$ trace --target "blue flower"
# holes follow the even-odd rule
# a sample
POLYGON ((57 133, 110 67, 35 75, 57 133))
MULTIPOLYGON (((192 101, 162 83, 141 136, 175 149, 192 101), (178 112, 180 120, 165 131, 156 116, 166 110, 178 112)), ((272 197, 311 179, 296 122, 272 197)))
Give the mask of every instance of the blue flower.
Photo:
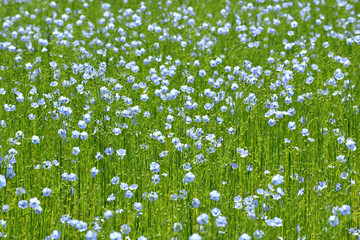
POLYGON ((124 149, 118 149, 116 152, 119 157, 120 155, 122 159, 123 158, 126 156, 126 150, 124 149))
POLYGON ((275 219, 266 219, 265 222, 266 222, 268 226, 275 227, 281 227, 282 225, 282 219, 275 217, 273 218, 275 219))
POLYGON ((216 219, 216 225, 217 227, 221 227, 225 228, 227 224, 226 217, 222 216, 218 216, 216 219))
POLYGON ((113 212, 111 210, 107 210, 106 212, 105 210, 104 217, 105 219, 109 219, 113 216, 113 212))
POLYGON ((301 134, 304 136, 308 136, 309 134, 309 130, 304 128, 303 130, 302 128, 301 134))
POLYGON ((29 206, 34 209, 38 207, 40 204, 40 202, 37 198, 37 197, 33 198, 30 198, 30 201, 29 206))
POLYGON ((60 137, 65 138, 66 136, 66 130, 62 129, 60 129, 59 128, 58 133, 60 136, 60 137))
POLYGON ((201 225, 208 224, 209 222, 209 215, 204 213, 203 213, 199 215, 196 220, 197 220, 197 222, 201 225))
POLYGON ((251 238, 248 234, 244 233, 239 237, 239 240, 251 240, 251 238))
POLYGON ((351 207, 348 205, 343 205, 340 209, 340 210, 343 216, 344 215, 345 216, 346 215, 350 215, 351 213, 351 207))
POLYGON ((189 240, 200 240, 203 238, 197 233, 192 234, 189 238, 189 240))
POLYGON ((78 147, 73 147, 72 155, 73 154, 74 155, 78 155, 80 152, 80 148, 78 147))
POLYGON ((355 141, 354 143, 353 139, 349 138, 348 140, 347 138, 345 145, 346 143, 346 146, 349 150, 354 151, 357 149, 355 145, 355 141))
POLYGON ((86 240, 96 240, 97 238, 97 233, 94 231, 90 230, 89 229, 85 235, 86 240))
POLYGON ((339 223, 339 218, 337 216, 333 215, 329 217, 329 222, 330 226, 334 227, 338 225, 339 223))
POLYGON ((6 186, 6 180, 5 176, 1 175, 0 176, 0 189, 6 186))
POLYGON ((275 119, 270 119, 269 118, 268 123, 270 126, 274 126, 276 122, 275 119))
POLYGON ((254 232, 254 236, 256 239, 260 239, 263 238, 264 234, 265 233, 261 230, 257 230, 254 232))
POLYGON ((2 210, 4 213, 9 211, 10 210, 10 206, 8 205, 3 205, 2 208, 2 210))
POLYGON ((221 195, 220 194, 218 191, 214 190, 215 191, 210 192, 210 199, 215 201, 219 201, 221 195))
POLYGON ((129 199, 130 198, 134 195, 133 194, 130 190, 127 190, 125 193, 125 197, 129 199))
POLYGON ((174 224, 173 228, 175 232, 178 232, 182 230, 183 228, 181 224, 182 223, 174 223, 174 224))
POLYGON ((127 224, 123 224, 121 227, 121 233, 126 234, 126 235, 130 233, 131 229, 127 224))
POLYGON ((158 163, 154 162, 153 161, 150 165, 150 170, 154 173, 158 173, 160 170, 160 165, 158 163))
POLYGON ((185 182, 193 182, 195 178, 195 175, 191 172, 189 172, 185 174, 185 179, 184 177, 185 182))
POLYGON ((110 239, 113 240, 122 240, 122 234, 118 232, 115 231, 110 234, 110 239))
POLYGON ((346 159, 344 155, 340 155, 336 157, 339 162, 344 163, 346 162, 346 159))
POLYGON ((142 204, 139 202, 135 202, 134 205, 135 210, 137 211, 141 211, 142 209, 142 204))
POLYGON ((90 171, 91 175, 94 177, 96 177, 99 172, 99 170, 95 167, 93 167, 90 171))
POLYGON ((40 138, 37 136, 33 136, 32 139, 32 143, 35 144, 41 143, 40 142, 40 138))
POLYGON ((295 122, 290 122, 288 123, 288 127, 290 130, 294 130, 296 127, 296 126, 295 122))
POLYGON ((108 196, 107 201, 110 202, 115 201, 116 198, 114 194, 110 194, 112 195, 108 196))
POLYGON ((113 148, 110 147, 105 149, 105 153, 108 155, 112 155, 113 153, 113 148))
POLYGON ((200 205, 200 200, 197 198, 193 198, 191 203, 194 208, 198 208, 200 205))
POLYGON ((57 230, 54 230, 51 235, 50 234, 51 239, 60 239, 61 235, 61 232, 57 230))
POLYGON ((28 201, 24 200, 22 200, 18 202, 18 206, 22 209, 24 209, 28 207, 28 201))
POLYGON ((160 178, 158 174, 154 174, 156 175, 153 175, 151 179, 152 179, 152 181, 156 184, 158 184, 160 180, 160 178))
POLYGON ((221 213, 220 209, 219 209, 215 207, 215 208, 212 209, 211 212, 214 217, 220 216, 221 214, 221 213))
POLYGON ((111 179, 111 183, 114 185, 115 185, 119 184, 120 178, 118 177, 114 177, 111 179))
POLYGON ((42 210, 41 206, 36 206, 38 207, 34 208, 36 214, 41 214, 42 210))
POLYGON ((275 187, 276 186, 284 182, 284 177, 279 174, 278 174, 274 176, 273 175, 272 182, 274 185, 275 183, 275 187))
POLYGON ((87 125, 85 121, 84 120, 80 120, 78 123, 79 128, 84 129, 85 129, 87 125))

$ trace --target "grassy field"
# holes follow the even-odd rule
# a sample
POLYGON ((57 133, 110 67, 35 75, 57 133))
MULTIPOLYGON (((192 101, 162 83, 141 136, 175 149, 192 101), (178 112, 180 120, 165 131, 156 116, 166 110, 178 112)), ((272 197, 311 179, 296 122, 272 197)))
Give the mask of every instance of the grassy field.
POLYGON ((116 0, 98 1, 60 0, 56 2, 35 0, 0 0, 0 153, 0 237, 11 239, 191 239, 357 239, 360 234, 360 155, 357 147, 360 137, 360 4, 359 0, 269 1, 178 0, 158 1, 116 0))

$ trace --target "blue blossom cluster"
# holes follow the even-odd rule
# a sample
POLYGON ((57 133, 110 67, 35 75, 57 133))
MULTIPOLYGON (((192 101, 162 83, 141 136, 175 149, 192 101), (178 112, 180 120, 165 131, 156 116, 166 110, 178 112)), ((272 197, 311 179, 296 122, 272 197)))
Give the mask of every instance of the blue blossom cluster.
POLYGON ((294 2, 281 0, 229 1, 141 1, 51 1, 17 0, 0 2, 0 134, 0 190, 2 209, 0 220, 0 238, 10 236, 25 239, 160 239, 294 239, 317 238, 326 239, 343 237, 344 229, 351 235, 360 237, 357 215, 360 200, 359 175, 360 164, 357 146, 360 137, 359 96, 360 16, 358 0, 347 0, 294 2))

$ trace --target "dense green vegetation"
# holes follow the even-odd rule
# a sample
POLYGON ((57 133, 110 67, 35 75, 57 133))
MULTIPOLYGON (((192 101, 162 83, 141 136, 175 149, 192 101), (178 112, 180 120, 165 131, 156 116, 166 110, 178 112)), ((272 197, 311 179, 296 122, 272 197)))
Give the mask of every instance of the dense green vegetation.
POLYGON ((12 239, 215 239, 356 239, 359 234, 360 212, 360 155, 356 145, 360 138, 360 77, 360 4, 358 0, 270 1, 132 1, 9 1, 1 0, 0 5, 0 206, 0 236, 12 239))

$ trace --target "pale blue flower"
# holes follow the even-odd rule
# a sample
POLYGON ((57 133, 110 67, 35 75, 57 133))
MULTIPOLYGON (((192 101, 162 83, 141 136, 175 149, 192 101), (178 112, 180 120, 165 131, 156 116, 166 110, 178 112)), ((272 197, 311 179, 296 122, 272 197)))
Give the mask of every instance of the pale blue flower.
POLYGON ((189 172, 185 174, 185 176, 184 180, 187 182, 193 182, 195 178, 195 175, 191 172, 189 172))
POLYGON ((294 130, 296 127, 296 126, 295 122, 290 122, 288 123, 288 127, 290 130, 294 130))
POLYGON ((51 239, 60 239, 61 236, 61 232, 57 230, 54 230, 50 236, 51 239))
POLYGON ((209 222, 209 218, 208 214, 203 213, 201 214, 196 218, 197 222, 201 225, 208 224, 209 222))
POLYGON ((118 232, 115 231, 110 234, 110 239, 113 240, 122 240, 122 234, 118 232))
POLYGON ((214 190, 215 191, 210 192, 210 199, 215 201, 219 201, 221 195, 220 194, 218 191, 214 190))
POLYGON ((178 232, 182 230, 183 228, 181 224, 182 223, 174 223, 174 224, 173 228, 175 232, 178 232))
POLYGON ((274 176, 273 175, 272 182, 274 185, 275 183, 275 187, 276 186, 284 182, 284 177, 279 174, 278 174, 274 176))
POLYGON ((197 233, 192 234, 189 238, 189 240, 200 240, 203 238, 197 233))
POLYGON ((338 225, 339 223, 339 218, 336 216, 333 215, 329 217, 329 222, 330 226, 334 227, 338 225))
POLYGON ((113 212, 111 210, 107 210, 106 212, 105 210, 104 217, 105 219, 109 219, 113 216, 113 212))
POLYGON ((28 201, 24 200, 22 200, 18 202, 18 206, 23 209, 27 208, 28 206, 28 201))
POLYGON ((239 240, 251 240, 251 238, 248 234, 244 233, 239 237, 239 240))
POLYGON ((216 219, 216 225, 217 227, 221 227, 225 228, 227 224, 226 217, 222 216, 218 216, 216 219))
POLYGON ((32 143, 35 144, 41 143, 40 142, 40 138, 37 136, 33 136, 32 139, 32 143))
POLYGON ((1 189, 6 186, 6 179, 4 175, 0 175, 0 189, 1 189))

